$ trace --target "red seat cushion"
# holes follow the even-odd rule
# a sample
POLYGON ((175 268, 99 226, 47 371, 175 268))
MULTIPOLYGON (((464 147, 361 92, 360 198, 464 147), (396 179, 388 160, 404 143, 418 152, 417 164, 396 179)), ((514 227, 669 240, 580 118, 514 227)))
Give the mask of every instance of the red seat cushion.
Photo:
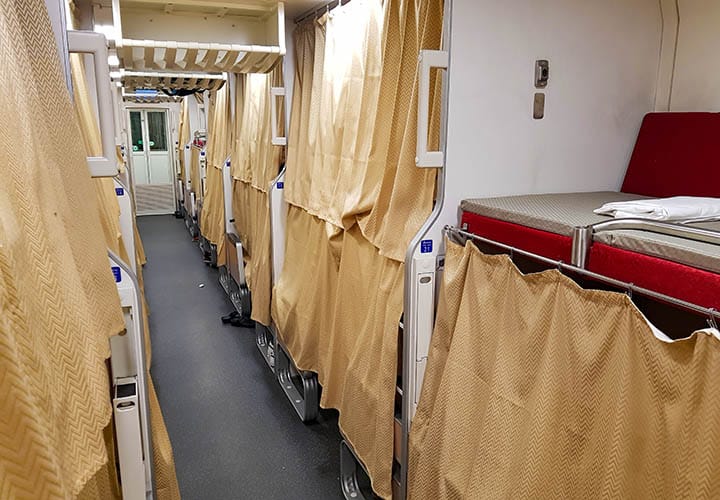
POLYGON ((650 113, 644 118, 622 187, 622 192, 630 193, 659 198, 663 197, 682 196, 720 197, 720 113, 691 112, 693 113, 650 113))

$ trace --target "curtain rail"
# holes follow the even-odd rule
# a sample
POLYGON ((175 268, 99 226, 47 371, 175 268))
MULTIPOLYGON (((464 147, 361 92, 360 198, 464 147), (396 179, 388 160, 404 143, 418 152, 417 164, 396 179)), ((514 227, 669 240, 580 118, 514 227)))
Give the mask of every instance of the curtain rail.
POLYGON ((324 4, 320 7, 313 8, 305 12, 294 18, 294 23, 298 24, 305 20, 322 12, 331 10, 340 5, 344 5, 350 2, 352 0, 332 0, 324 4))
POLYGON ((512 254, 518 254, 557 268, 562 272, 565 271, 599 281, 609 285, 627 290, 631 293, 635 293, 694 312, 701 315, 707 316, 712 327, 717 328, 717 323, 720 318, 720 312, 712 308, 708 308, 641 287, 571 265, 508 245, 476 235, 452 226, 445 226, 444 233, 452 233, 476 241, 482 242, 507 251, 512 254))

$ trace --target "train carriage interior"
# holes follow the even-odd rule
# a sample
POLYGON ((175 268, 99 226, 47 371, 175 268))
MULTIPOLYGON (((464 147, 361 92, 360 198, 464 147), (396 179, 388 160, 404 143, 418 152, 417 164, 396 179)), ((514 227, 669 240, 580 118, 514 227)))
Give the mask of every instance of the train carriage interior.
POLYGON ((720 498, 720 402, 720 218, 720 2, 716 0, 113 0, 0 0, 0 460, 0 499, 362 499, 720 498))

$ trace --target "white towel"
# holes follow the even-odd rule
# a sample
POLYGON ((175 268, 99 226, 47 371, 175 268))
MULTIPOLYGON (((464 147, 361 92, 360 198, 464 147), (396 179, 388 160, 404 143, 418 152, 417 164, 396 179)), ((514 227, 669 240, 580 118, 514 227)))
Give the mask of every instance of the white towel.
POLYGON ((612 216, 616 218, 641 218, 662 221, 679 221, 694 222, 720 220, 720 198, 711 198, 680 196, 671 198, 653 199, 643 199, 631 201, 608 203, 593 211, 597 214, 612 216))

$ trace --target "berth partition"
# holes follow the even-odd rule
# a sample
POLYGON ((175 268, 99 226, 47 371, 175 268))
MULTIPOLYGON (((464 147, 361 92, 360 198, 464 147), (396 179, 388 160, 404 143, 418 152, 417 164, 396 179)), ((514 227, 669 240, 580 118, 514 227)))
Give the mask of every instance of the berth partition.
MULTIPOLYGON (((441 131, 439 147, 418 141, 417 168, 439 167, 434 209, 408 247, 405 265, 403 373, 403 436, 410 436, 410 481, 403 483, 411 497, 472 498, 485 495, 501 497, 674 496, 714 496, 718 485, 708 466, 717 450, 717 436, 710 432, 707 441, 687 429, 687 422, 716 417, 712 404, 717 332, 691 334, 698 324, 717 324, 719 270, 718 222, 617 220, 593 212, 607 202, 683 196, 719 198, 720 116, 717 97, 707 92, 719 73, 707 64, 707 49, 720 43, 715 26, 720 6, 706 2, 657 2, 642 0, 577 2, 561 0, 539 7, 532 0, 445 2, 443 52, 420 53, 421 75, 444 69, 442 121, 427 128, 441 131), (583 290, 554 271, 524 276, 503 257, 488 257, 443 240, 443 227, 463 224, 466 236, 517 254, 531 254, 547 264, 582 276, 588 284, 648 296, 675 333, 689 338, 674 343, 651 327, 625 295, 583 290), (662 474, 671 457, 687 456, 691 471, 662 474), (435 318, 435 279, 442 277, 443 298, 435 318), (637 470, 639 481, 625 474, 637 470)), ((419 121, 427 121, 420 91, 419 121)), ((404 440, 400 457, 408 459, 408 441, 404 440)))

